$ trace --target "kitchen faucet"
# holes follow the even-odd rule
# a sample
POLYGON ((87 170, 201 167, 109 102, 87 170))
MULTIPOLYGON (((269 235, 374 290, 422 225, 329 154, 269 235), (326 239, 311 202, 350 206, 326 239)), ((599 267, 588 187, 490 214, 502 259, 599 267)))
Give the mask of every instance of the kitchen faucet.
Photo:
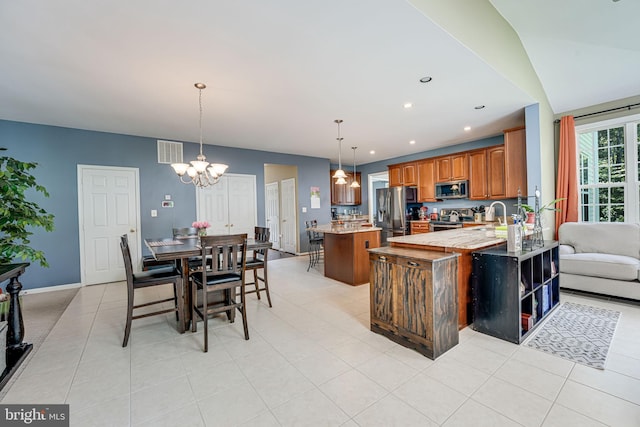
POLYGON ((492 202, 489 208, 491 209, 495 204, 501 204, 503 208, 503 219, 501 222, 499 218, 499 221, 500 225, 507 225, 506 209, 506 205, 503 202, 499 201, 496 201, 492 202))

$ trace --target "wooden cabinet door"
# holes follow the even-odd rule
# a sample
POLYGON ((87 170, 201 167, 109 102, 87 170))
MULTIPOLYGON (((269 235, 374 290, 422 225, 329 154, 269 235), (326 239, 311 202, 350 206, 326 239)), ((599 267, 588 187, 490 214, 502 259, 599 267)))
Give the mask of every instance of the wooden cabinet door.
POLYGON ((398 271, 394 291, 395 322, 398 334, 411 340, 430 347, 433 339, 433 308, 432 281, 430 265, 427 261, 409 258, 399 258, 397 266, 398 271))
POLYGON ((466 152, 450 156, 450 172, 452 181, 459 180, 464 180, 468 179, 468 154, 466 152))
POLYGON ((416 165, 417 164, 413 163, 403 165, 402 170, 402 179, 403 185, 408 186, 413 186, 417 185, 418 180, 417 175, 416 165))
POLYGON ((445 182, 450 181, 451 173, 451 165, 450 156, 435 158, 436 180, 438 182, 445 182))
MULTIPOLYGON (((361 205, 361 187, 354 188, 350 185, 354 180, 353 173, 347 173, 346 184, 336 184, 336 180, 332 178, 334 171, 331 171, 331 183, 330 187, 331 193, 331 205, 361 205)), ((361 184, 361 174, 357 171, 356 178, 357 182, 361 184)))
POLYGON ((416 167, 418 180, 417 191, 418 202, 428 202, 435 201, 435 162, 433 159, 429 159, 418 162, 416 167))
POLYGON ((399 186, 403 186, 403 173, 402 166, 398 165, 388 166, 389 180, 389 187, 399 186))
POLYGON ((505 189, 506 197, 511 198, 517 197, 519 188, 523 197, 527 197, 527 173, 526 150, 526 132, 524 127, 511 130, 506 130, 504 134, 506 187, 505 189))
POLYGON ((494 198, 506 198, 505 173, 505 151, 504 146, 497 146, 495 147, 491 147, 486 149, 487 169, 487 189, 489 197, 494 198))
POLYGON ((474 151, 469 154, 469 199, 476 200, 482 200, 487 199, 488 192, 487 191, 487 172, 486 149, 483 149, 474 151))
POLYGON ((393 284, 396 280, 395 278, 396 270, 395 266, 396 258, 388 255, 370 254, 370 308, 371 322, 384 329, 391 331, 395 330, 393 313, 394 305, 393 284))

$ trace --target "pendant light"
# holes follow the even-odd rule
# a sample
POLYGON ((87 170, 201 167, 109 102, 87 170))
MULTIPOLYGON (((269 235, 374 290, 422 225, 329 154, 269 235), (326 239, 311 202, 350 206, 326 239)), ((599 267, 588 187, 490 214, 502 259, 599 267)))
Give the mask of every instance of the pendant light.
POLYGON ((175 163, 171 165, 176 173, 179 177, 181 182, 185 184, 193 184, 197 187, 202 188, 216 184, 228 167, 226 164, 210 163, 206 161, 206 157, 203 154, 202 121, 202 90, 206 88, 205 83, 195 83, 194 85, 199 91, 199 109, 200 151, 196 159, 190 162, 190 165, 186 163, 175 163))
POLYGON ((338 130, 338 136, 337 138, 339 146, 339 169, 334 173, 333 178, 336 178, 336 184, 342 185, 347 183, 345 179, 347 176, 343 169, 342 171, 341 158, 341 144, 343 139, 340 135, 340 124, 344 121, 341 119, 337 119, 333 121, 337 124, 338 130))
POLYGON ((357 180, 356 167, 355 153, 356 153, 357 146, 353 146, 355 147, 351 147, 353 151, 354 168, 353 169, 353 180, 350 186, 352 188, 358 188, 361 186, 360 185, 357 180))

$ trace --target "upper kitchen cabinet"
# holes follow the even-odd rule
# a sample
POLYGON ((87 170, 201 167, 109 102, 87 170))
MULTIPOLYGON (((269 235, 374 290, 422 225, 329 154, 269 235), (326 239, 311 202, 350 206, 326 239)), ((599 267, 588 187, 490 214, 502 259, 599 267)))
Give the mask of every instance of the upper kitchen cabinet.
POLYGON ((527 196, 527 173, 526 150, 526 132, 523 126, 518 128, 508 129, 504 131, 505 163, 505 173, 506 179, 505 183, 506 189, 506 198, 513 198, 518 196, 518 190, 519 188, 523 197, 527 196))
POLYGON ((416 163, 411 161, 410 163, 406 163, 394 165, 390 165, 388 168, 389 176, 389 187, 400 186, 414 186, 418 185, 418 181, 416 163))
POLYGON ((416 163, 417 167, 418 183, 417 202, 429 202, 436 201, 435 194, 435 159, 425 159, 416 163))
POLYGON ((491 147, 484 149, 474 150, 469 153, 469 199, 478 200, 505 198, 505 150, 503 145, 491 147))
MULTIPOLYGON (((331 178, 331 184, 330 188, 331 192, 331 205, 361 205, 361 187, 352 188, 351 185, 354 180, 353 173, 347 173, 346 184, 337 184, 335 179, 331 178)), ((361 183, 361 176, 360 172, 356 172, 356 176, 355 178, 360 185, 361 183)), ((335 171, 331 171, 330 176, 332 177, 335 171)))
POLYGON ((468 152, 463 152, 441 157, 435 158, 436 182, 443 182, 463 180, 468 179, 468 152))

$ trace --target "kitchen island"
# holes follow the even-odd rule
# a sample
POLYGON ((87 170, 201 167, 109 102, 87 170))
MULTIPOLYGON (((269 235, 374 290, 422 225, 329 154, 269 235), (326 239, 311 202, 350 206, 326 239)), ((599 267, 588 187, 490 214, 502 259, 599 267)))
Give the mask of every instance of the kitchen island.
POLYGON ((496 238, 492 227, 480 227, 458 228, 443 231, 388 238, 388 240, 392 247, 400 247, 459 254, 458 263, 458 326, 460 330, 470 324, 473 311, 471 290, 472 252, 505 243, 506 239, 496 238))
POLYGON ((369 283, 369 257, 367 249, 380 247, 380 237, 381 227, 368 227, 358 223, 350 224, 333 224, 317 226, 314 231, 324 233, 324 273, 325 277, 331 278, 354 286, 369 283))

